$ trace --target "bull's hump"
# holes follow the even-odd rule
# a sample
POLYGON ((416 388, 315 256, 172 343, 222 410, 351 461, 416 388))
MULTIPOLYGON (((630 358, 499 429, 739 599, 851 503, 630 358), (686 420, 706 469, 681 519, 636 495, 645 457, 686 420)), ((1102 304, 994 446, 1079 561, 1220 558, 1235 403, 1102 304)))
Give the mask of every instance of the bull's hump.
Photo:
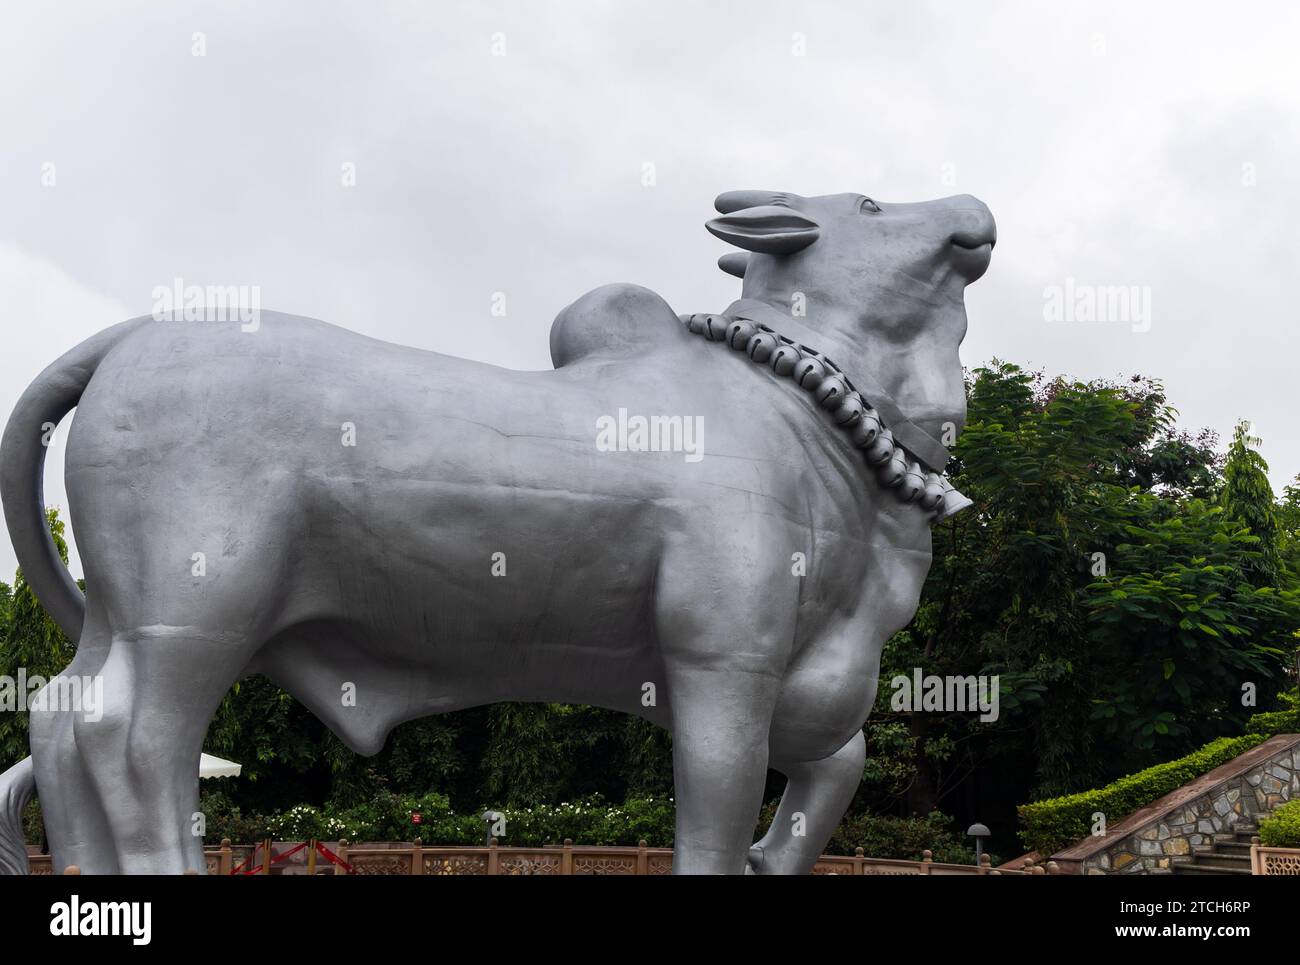
POLYGON ((667 341, 681 339, 680 326, 672 309, 661 297, 648 289, 629 284, 613 284, 600 287, 586 294, 560 312, 552 325, 550 343, 553 364, 558 368, 589 357, 620 358, 642 355, 667 341))

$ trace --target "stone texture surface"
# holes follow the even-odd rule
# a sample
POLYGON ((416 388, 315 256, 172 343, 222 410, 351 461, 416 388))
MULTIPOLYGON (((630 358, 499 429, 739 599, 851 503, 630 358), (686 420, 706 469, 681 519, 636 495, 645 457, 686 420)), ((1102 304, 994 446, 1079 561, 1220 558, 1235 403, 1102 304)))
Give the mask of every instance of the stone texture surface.
POLYGON ((1170 873, 1170 856, 1190 855, 1193 846, 1209 843, 1215 834, 1230 834, 1237 824, 1256 825, 1258 820, 1286 801, 1300 798, 1300 749, 1288 746, 1243 772, 1215 784, 1199 796, 1162 814, 1156 813, 1142 825, 1085 858, 1079 870, 1087 874, 1129 874, 1170 873))

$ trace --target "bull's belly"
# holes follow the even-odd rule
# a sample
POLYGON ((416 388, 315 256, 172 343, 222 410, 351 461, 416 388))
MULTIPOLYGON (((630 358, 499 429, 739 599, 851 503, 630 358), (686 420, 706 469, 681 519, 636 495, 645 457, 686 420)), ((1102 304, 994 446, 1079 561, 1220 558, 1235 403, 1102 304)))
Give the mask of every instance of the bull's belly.
MULTIPOLYGON (((510 539, 449 524, 400 535, 377 526, 394 552, 386 560, 364 553, 312 567, 304 566, 292 592, 289 617, 248 669, 264 673, 293 693, 360 752, 377 751, 391 727, 410 719, 503 701, 539 701, 587 704, 636 714, 667 725, 667 698, 651 612, 658 547, 648 540, 628 554, 628 540, 596 539, 589 543, 552 536, 510 539), (342 682, 354 689, 355 703, 350 710, 338 710, 342 682), (331 586, 329 593, 309 588, 331 586), (392 542, 406 540, 399 551, 392 542)), ((614 536, 598 524, 587 530, 594 536, 614 536)))
POLYGON ((373 485, 358 491, 353 504, 336 489, 307 497, 299 539, 292 540, 285 608, 265 652, 251 669, 266 669, 279 680, 336 697, 339 679, 361 665, 370 679, 363 690, 384 694, 385 714, 400 719, 504 700, 548 700, 636 710, 648 684, 655 693, 663 687, 653 625, 653 594, 665 522, 653 503, 488 485, 458 486, 451 479, 427 483, 440 493, 423 511, 408 479, 400 485, 373 485))
POLYGON ((668 703, 661 684, 661 668, 648 626, 632 626, 616 647, 603 647, 576 631, 569 642, 540 638, 507 646, 483 644, 466 636, 429 640, 415 632, 406 640, 386 630, 357 621, 320 620, 291 625, 264 646, 246 671, 265 674, 293 694, 359 753, 372 754, 380 750, 391 728, 404 721, 504 701, 554 702, 582 704, 639 714, 661 725, 668 725, 668 703))

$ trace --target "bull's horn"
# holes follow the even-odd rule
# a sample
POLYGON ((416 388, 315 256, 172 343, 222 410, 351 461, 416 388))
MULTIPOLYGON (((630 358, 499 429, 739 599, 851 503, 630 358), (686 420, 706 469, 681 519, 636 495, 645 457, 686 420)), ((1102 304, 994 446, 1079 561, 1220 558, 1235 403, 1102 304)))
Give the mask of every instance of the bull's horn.
POLYGON ((740 210, 705 223, 707 230, 722 240, 749 251, 770 254, 792 254, 813 243, 819 235, 819 225, 796 210, 784 206, 762 205, 740 210))
POLYGON ((792 197, 781 192, 754 190, 727 191, 717 196, 714 203, 715 208, 719 213, 726 214, 746 208, 772 204, 778 200, 789 201, 792 197))
POLYGON ((742 252, 731 252, 721 256, 718 260, 718 267, 726 273, 743 279, 749 259, 749 254, 742 252))

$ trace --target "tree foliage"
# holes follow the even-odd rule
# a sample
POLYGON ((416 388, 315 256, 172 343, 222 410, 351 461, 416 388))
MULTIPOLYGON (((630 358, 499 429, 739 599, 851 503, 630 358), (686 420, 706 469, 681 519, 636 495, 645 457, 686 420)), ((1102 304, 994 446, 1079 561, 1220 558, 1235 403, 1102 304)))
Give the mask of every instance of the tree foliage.
MULTIPOLYGON (((0 674, 16 682, 21 674, 27 681, 38 676, 47 680, 65 669, 75 653, 75 645, 48 615, 18 568, 12 588, 0 582, 0 614, 4 621, 0 626, 0 674)), ((21 707, 11 712, 0 712, 0 771, 28 755, 28 712, 21 707)), ((68 548, 64 534, 65 525, 55 507, 46 511, 47 522, 57 550, 65 566, 68 562, 68 548)))
POLYGON ((1247 690, 1266 703, 1281 689, 1300 621, 1296 582, 1267 561, 1288 551, 1279 527, 1269 522, 1273 503, 1253 441, 1239 431, 1225 461, 1215 453, 1212 434, 1180 435, 1160 383, 1139 377, 1120 383, 1048 380, 1003 362, 974 371, 969 381, 969 420, 951 464, 954 483, 976 506, 935 528, 933 567, 915 619, 886 649, 876 713, 867 728, 870 758, 859 802, 924 814, 938 807, 992 822, 1011 819, 1003 792, 1014 787, 1022 800, 1080 791, 1185 752, 1220 735, 1238 734, 1256 708, 1242 701, 1247 690), (1000 681, 1000 717, 983 725, 968 714, 896 713, 889 708, 888 679, 917 667, 936 675, 996 674, 1000 681))
POLYGON ((1257 450, 1261 441, 1251 434, 1249 423, 1242 421, 1236 425, 1232 442, 1228 451, 1220 502, 1229 516, 1239 521, 1258 542, 1258 557, 1249 561, 1245 567, 1245 573, 1252 583, 1259 586, 1271 585, 1277 582, 1280 572, 1278 553, 1279 523, 1272 490, 1267 477, 1268 465, 1257 450))

